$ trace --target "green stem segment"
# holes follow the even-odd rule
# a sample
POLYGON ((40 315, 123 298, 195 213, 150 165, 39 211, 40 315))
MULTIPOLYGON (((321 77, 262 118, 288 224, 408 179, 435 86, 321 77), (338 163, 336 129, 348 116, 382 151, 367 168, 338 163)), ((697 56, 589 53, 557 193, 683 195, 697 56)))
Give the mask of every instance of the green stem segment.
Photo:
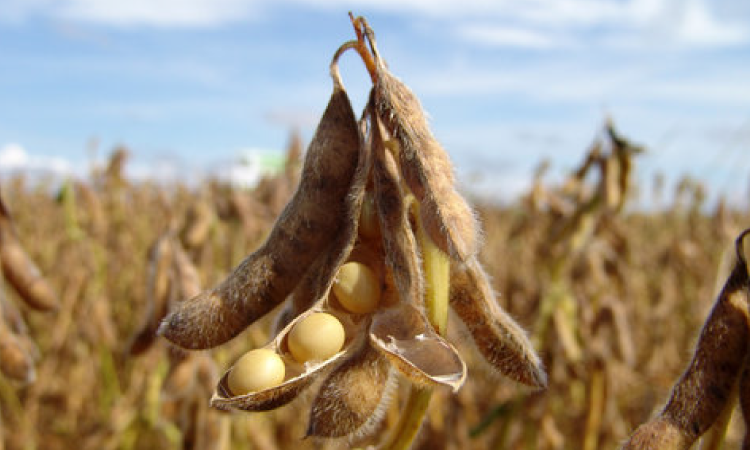
MULTIPOLYGON (((440 335, 445 336, 447 326, 450 266, 448 257, 430 240, 423 228, 418 208, 415 208, 417 220, 417 238, 422 253, 426 285, 425 290, 425 311, 431 324, 440 335)), ((389 444, 384 447, 389 450, 405 450, 409 448, 419 432, 422 423, 432 394, 432 388, 412 385, 406 405, 398 425, 389 444)))

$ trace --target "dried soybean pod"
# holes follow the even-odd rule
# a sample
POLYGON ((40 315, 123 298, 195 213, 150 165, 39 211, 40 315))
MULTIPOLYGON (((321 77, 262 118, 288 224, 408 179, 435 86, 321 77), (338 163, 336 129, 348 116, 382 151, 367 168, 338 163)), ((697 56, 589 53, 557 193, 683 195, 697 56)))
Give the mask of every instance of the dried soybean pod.
POLYGON ((419 304, 423 302, 422 270, 418 258, 417 243, 409 222, 406 198, 399 182, 398 168, 392 154, 385 149, 381 131, 380 122, 377 117, 373 117, 372 133, 373 169, 375 200, 383 240, 386 263, 390 269, 399 293, 401 301, 419 304))
POLYGON ((10 330, 5 322, 0 319, 0 370, 5 376, 25 384, 33 382, 36 378, 32 352, 33 344, 26 336, 17 335, 10 330))
POLYGON ((388 399, 388 387, 391 376, 390 364, 384 356, 365 342, 363 348, 346 360, 327 377, 312 404, 307 436, 328 437, 359 436, 366 434, 380 422, 385 411, 385 404, 388 399))
POLYGON ((148 264, 146 286, 146 299, 145 312, 141 327, 129 347, 129 354, 138 355, 149 349, 156 338, 156 332, 161 321, 168 312, 170 297, 170 293, 173 288, 172 264, 173 260, 173 242, 172 233, 168 232, 158 237, 149 250, 148 255, 148 264))
POLYGON ((187 249, 196 249, 205 244, 209 238, 212 225, 215 219, 214 212, 208 202, 202 198, 192 204, 186 215, 184 224, 180 233, 180 237, 182 242, 187 249))
MULTIPOLYGON (((181 245, 178 241, 173 241, 173 263, 175 290, 179 292, 179 297, 175 300, 180 300, 193 297, 197 295, 201 292, 201 285, 200 276, 196 267, 190 259, 181 245)), ((174 299, 173 295, 171 298, 174 299)))
POLYGON ((375 51, 377 66, 377 80, 375 84, 375 101, 377 114, 387 129, 399 144, 399 156, 402 173, 407 184, 419 201, 422 220, 428 235, 442 251, 459 261, 465 261, 477 253, 479 242, 479 227, 474 213, 465 200, 455 189, 452 167, 447 154, 431 133, 420 102, 408 87, 390 73, 375 51))
POLYGON ((685 434, 679 425, 663 417, 659 417, 639 427, 622 448, 622 450, 686 450, 690 449, 695 439, 685 434))
POLYGON ((511 379, 530 386, 543 388, 547 386, 547 377, 541 362, 522 328, 499 307, 487 276, 476 259, 472 258, 464 265, 451 264, 450 305, 467 327, 478 350, 492 367, 511 379))
POLYGON ((745 434, 742 446, 742 450, 750 450, 750 358, 746 362, 744 369, 741 376, 739 387, 739 401, 745 425, 745 434))
POLYGON ((317 256, 323 253, 349 219, 346 212, 349 191, 352 184, 361 149, 361 135, 348 97, 340 83, 335 83, 333 93, 307 151, 299 186, 292 199, 282 212, 268 238, 261 248, 247 258, 219 285, 179 304, 161 325, 160 333, 177 345, 191 349, 201 349, 217 346, 234 337, 285 299, 293 290, 317 256))
POLYGON ((22 247, 17 235, 9 211, 0 197, 0 266, 5 277, 22 299, 31 307, 38 310, 45 311, 57 309, 58 305, 58 297, 51 287, 41 274, 37 267, 22 247))
MULTIPOLYGON (((738 259, 715 304, 700 334, 691 363, 674 387, 669 401, 659 416, 653 421, 640 426, 625 445, 623 449, 687 449, 711 426, 721 413, 730 396, 734 384, 740 374, 744 358, 747 352, 750 335, 747 304, 748 274, 743 255, 738 251, 738 259), (666 428, 668 424, 670 430, 662 439, 653 430, 666 428), (666 445, 670 441, 678 442, 681 446, 674 444, 666 445)), ((737 243, 738 250, 742 247, 742 234, 737 243)))

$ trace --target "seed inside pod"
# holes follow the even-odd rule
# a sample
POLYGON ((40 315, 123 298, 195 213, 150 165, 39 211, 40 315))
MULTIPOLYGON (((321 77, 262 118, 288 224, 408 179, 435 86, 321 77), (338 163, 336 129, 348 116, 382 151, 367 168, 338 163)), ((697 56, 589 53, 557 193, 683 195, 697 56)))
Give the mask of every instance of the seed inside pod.
POLYGON ((267 349, 256 349, 248 352, 241 357, 234 365, 228 376, 228 384, 229 388, 234 395, 241 395, 266 389, 277 385, 283 382, 285 375, 285 367, 281 357, 271 350, 267 349))
POLYGON ((335 282, 332 287, 333 291, 341 305, 349 311, 355 313, 362 314, 371 312, 375 310, 381 296, 381 287, 375 274, 370 268, 363 264, 356 262, 348 262, 340 267, 335 282))
POLYGON ((375 201, 371 192, 367 192, 364 197, 359 220, 359 233, 368 238, 375 238, 380 236, 380 231, 379 220, 377 216, 375 201))
POLYGON ((288 336, 288 347, 295 360, 302 363, 312 360, 325 360, 336 354, 343 346, 345 338, 345 332, 343 326, 339 320, 331 314, 323 313, 313 313, 294 325, 288 336))

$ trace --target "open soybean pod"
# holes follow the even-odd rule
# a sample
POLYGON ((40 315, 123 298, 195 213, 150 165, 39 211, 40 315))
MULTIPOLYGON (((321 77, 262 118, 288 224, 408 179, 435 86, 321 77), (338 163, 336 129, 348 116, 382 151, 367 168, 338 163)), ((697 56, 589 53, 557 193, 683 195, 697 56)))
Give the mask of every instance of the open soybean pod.
POLYGON ((534 387, 542 388, 547 386, 547 377, 541 362, 529 340, 523 330, 512 318, 499 308, 498 304, 488 278, 474 257, 464 265, 451 264, 450 306, 467 327, 478 350, 489 364, 496 370, 515 381, 534 387))
POLYGON ((57 295, 42 275, 36 265, 31 259, 23 248, 19 240, 9 212, 1 198, 0 199, 0 264, 4 277, 24 301, 31 307, 37 310, 45 311, 57 309, 59 301, 57 295))
POLYGON ((733 388, 739 377, 749 347, 750 331, 748 312, 748 273, 746 253, 749 230, 745 230, 736 241, 736 258, 734 266, 701 332, 690 364, 674 387, 669 401, 657 418, 639 427, 625 444, 623 450, 680 450, 690 448, 696 440, 708 430, 721 414, 730 398, 733 388))
MULTIPOLYGON (((248 411, 265 411, 274 409, 284 405, 296 398, 300 393, 358 345, 354 342, 365 322, 354 322, 349 315, 332 310, 328 306, 325 298, 312 308, 300 315, 291 322, 268 344, 262 348, 264 354, 250 360, 256 367, 240 367, 240 363, 246 362, 242 358, 222 376, 211 400, 211 405, 220 409, 238 409, 248 411), (304 326, 306 321, 316 318, 323 314, 335 319, 344 330, 344 338, 339 349, 332 354, 319 359, 314 358, 301 362, 298 355, 293 352, 290 342, 296 329, 304 326), (266 371, 281 371, 280 384, 264 385, 260 389, 250 392, 233 392, 232 373, 236 369, 250 374, 254 373, 267 378, 276 378, 276 374, 260 373, 266 371)), ((326 336, 323 332, 316 335, 306 335, 301 338, 320 341, 337 337, 326 336)))
POLYGON ((398 147, 398 155, 403 176, 407 184, 419 202, 422 220, 427 234, 442 251, 459 261, 465 261, 477 253, 479 242, 479 227, 474 213, 465 200, 455 189, 453 171, 448 155, 431 133, 419 100, 407 86, 390 73, 371 42, 375 53, 377 68, 377 79, 375 83, 375 103, 377 115, 394 140, 394 145, 398 147))
POLYGON ((217 286, 179 304, 160 326, 160 333, 177 345, 191 349, 211 348, 228 341, 284 300, 294 289, 318 256, 324 253, 349 220, 348 211, 349 195, 360 159, 361 147, 361 134, 348 97, 340 83, 335 83, 334 90, 307 152, 298 189, 281 214, 265 243, 236 267, 229 277, 217 286))
POLYGON ((374 316, 370 332, 370 343, 383 353, 399 372, 415 385, 432 387, 446 386, 457 392, 465 381, 467 373, 466 365, 452 344, 438 334, 429 322, 422 310, 409 303, 402 302, 394 306, 383 310, 374 316))
MULTIPOLYGON (((238 409, 250 411, 262 411, 274 409, 290 402, 315 380, 359 345, 354 338, 362 335, 361 331, 370 321, 329 306, 329 296, 338 270, 352 252, 357 234, 357 221, 362 203, 370 164, 368 154, 362 151, 357 157, 357 168, 343 210, 339 213, 346 219, 338 229, 338 233, 331 241, 328 250, 320 254, 292 292, 293 303, 298 309, 288 323, 264 349, 269 350, 282 361, 284 373, 280 384, 252 392, 237 394, 228 386, 233 367, 222 377, 210 403, 219 409, 238 409), (321 312, 334 317, 343 328, 344 336, 340 351, 321 360, 299 361, 299 352, 296 358, 290 347, 290 340, 294 331, 321 312)), ((273 357, 265 359, 278 368, 278 361, 273 357)), ((327 336, 310 336, 310 339, 318 340, 327 336)), ((302 334, 302 342, 307 338, 302 334)))

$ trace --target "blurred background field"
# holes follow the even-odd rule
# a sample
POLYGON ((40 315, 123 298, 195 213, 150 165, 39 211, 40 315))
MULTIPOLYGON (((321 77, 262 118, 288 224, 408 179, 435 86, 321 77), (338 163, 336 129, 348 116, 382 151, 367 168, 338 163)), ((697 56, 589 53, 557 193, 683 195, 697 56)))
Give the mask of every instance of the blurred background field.
MULTIPOLYGON (((430 116, 431 127, 454 161, 460 188, 477 208, 485 231, 481 258, 492 277, 502 306, 527 329, 550 374, 550 389, 536 393, 488 373, 467 344, 459 347, 470 367, 468 382, 458 394, 440 393, 434 397, 418 448, 552 450, 613 448, 667 399, 671 386, 689 361, 691 350, 716 294, 720 264, 738 233, 750 225, 750 115, 750 3, 743 0, 657 0, 407 1, 357 0, 345 6, 367 17, 391 70, 416 92, 430 116)), ((266 344, 273 317, 267 317, 225 347, 187 356, 152 335, 169 304, 215 284, 261 242, 297 184, 300 157, 330 93, 329 62, 337 46, 354 37, 345 9, 335 0, 32 1, 0 0, 0 194, 11 215, 19 241, 59 297, 59 309, 48 313, 29 309, 7 281, 2 287, 2 335, 19 343, 30 366, 0 366, 0 449, 261 449, 346 448, 346 443, 301 440, 307 426, 304 399, 269 414, 226 414, 207 408, 217 378, 243 351, 266 344)), ((356 111, 361 110, 371 83, 359 61, 349 55, 341 60, 342 75, 356 111)), ((728 429, 726 448, 737 448, 743 432, 736 413, 728 429)), ((450 322, 454 342, 462 339, 458 321, 450 322)), ((397 401, 385 424, 395 421, 397 401)))
MULTIPOLYGON (((297 180, 302 142, 293 134, 284 166, 249 189, 210 179, 194 185, 133 182, 127 178, 127 149, 113 149, 107 164, 93 168, 88 178, 59 182, 16 175, 3 179, 1 193, 14 219, 20 240, 61 298, 57 312, 39 312, 27 308, 11 287, 4 286, 4 316, 15 310, 27 327, 17 331, 34 343, 35 381, 25 384, 0 375, 1 441, 6 449, 235 449, 346 448, 346 442, 301 440, 307 425, 304 398, 272 413, 224 413, 207 408, 216 378, 242 352, 267 343, 271 318, 263 320, 224 347, 187 357, 170 350, 164 341, 149 338, 168 301, 176 301, 191 288, 189 272, 195 269, 201 286, 212 286, 259 244, 291 193, 297 180)), ((537 393, 489 374, 466 341, 458 346, 469 363, 469 380, 456 396, 444 391, 434 397, 418 448, 586 449, 613 448, 667 399, 670 387, 689 361, 691 347, 713 301, 721 258, 748 220, 748 207, 706 202, 708 188, 687 178, 675 186, 662 186, 661 181, 634 186, 640 149, 605 126, 590 148, 581 150, 579 166, 561 184, 546 180, 542 164, 530 191, 516 201, 502 206, 477 202, 485 233, 482 257, 501 295, 500 302, 527 329, 544 360, 550 376, 550 389, 537 393), (660 202, 660 208, 647 211, 629 206, 637 203, 636 195, 647 195, 660 202)), ((731 424, 727 440, 736 446, 743 427, 731 424)), ((460 343, 461 331, 454 320, 451 332, 460 343)), ((397 400, 385 422, 396 420, 397 400)))

